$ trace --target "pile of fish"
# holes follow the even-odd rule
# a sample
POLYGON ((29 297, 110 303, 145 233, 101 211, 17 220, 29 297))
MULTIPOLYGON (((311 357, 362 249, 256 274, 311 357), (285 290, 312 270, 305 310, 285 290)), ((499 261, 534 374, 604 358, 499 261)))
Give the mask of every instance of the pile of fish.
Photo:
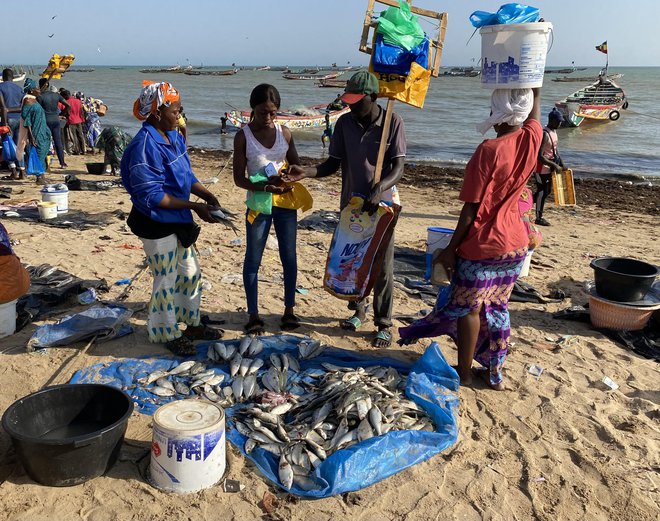
POLYGON ((299 362, 319 356, 325 348, 319 342, 306 339, 299 343, 297 356, 289 352, 274 352, 267 357, 259 357, 265 347, 258 337, 246 336, 236 345, 217 342, 209 346, 207 356, 212 363, 228 365, 229 378, 210 370, 202 362, 189 361, 183 362, 169 371, 157 371, 138 381, 148 391, 158 396, 190 395, 195 393, 224 407, 238 405, 230 422, 246 439, 244 450, 249 453, 258 448, 276 455, 279 459, 279 479, 285 488, 290 489, 294 483, 305 491, 323 487, 314 479, 314 471, 322 461, 335 452, 365 440, 397 430, 436 430, 426 411, 404 395, 406 379, 393 368, 384 366, 346 367, 323 362, 318 366, 302 370, 299 362))

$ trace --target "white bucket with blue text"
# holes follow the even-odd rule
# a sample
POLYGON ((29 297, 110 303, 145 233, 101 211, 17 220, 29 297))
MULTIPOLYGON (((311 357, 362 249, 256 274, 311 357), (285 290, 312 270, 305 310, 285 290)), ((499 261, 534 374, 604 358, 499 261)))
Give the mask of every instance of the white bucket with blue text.
POLYGON ((41 190, 42 202, 55 202, 57 205, 57 214, 63 214, 68 212, 68 200, 69 190, 65 184, 61 184, 57 185, 50 185, 41 190))
POLYGON ((159 408, 153 416, 153 432, 149 478, 151 484, 164 491, 184 494, 197 491, 213 486, 221 480, 225 472, 226 462, 225 414, 221 407, 209 401, 197 400, 177 400, 159 408))
POLYGON ((0 338, 6 337, 14 334, 16 325, 16 308, 17 300, 12 300, 12 301, 0 304, 0 338))
POLYGON ((552 32, 552 24, 547 22, 537 22, 535 23, 503 24, 483 26, 480 30, 481 38, 481 84, 483 88, 494 89, 512 89, 541 87, 543 83, 544 72, 549 45, 550 36, 552 32))
POLYGON ((428 227, 427 230, 426 266, 425 275, 426 280, 430 280, 432 272, 432 261, 433 253, 437 250, 446 248, 451 240, 451 239, 455 230, 441 227, 428 227))

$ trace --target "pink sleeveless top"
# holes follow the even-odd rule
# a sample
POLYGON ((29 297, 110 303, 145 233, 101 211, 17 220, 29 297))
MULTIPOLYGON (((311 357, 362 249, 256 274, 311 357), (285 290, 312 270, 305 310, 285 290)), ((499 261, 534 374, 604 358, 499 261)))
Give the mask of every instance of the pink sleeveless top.
MULTIPOLYGON (((547 159, 554 161, 555 155, 557 149, 558 139, 556 131, 547 127, 545 127, 543 132, 549 134, 549 141, 543 146, 543 150, 542 155, 547 159)), ((547 174, 551 172, 550 167, 539 162, 539 163, 537 171, 542 174, 547 174)))

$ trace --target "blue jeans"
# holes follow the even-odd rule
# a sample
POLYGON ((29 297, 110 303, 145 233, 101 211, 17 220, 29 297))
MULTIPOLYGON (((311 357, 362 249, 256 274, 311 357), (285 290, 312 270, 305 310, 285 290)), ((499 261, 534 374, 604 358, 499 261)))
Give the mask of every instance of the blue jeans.
POLYGON ((47 121, 47 125, 51 132, 54 146, 60 165, 61 166, 65 165, 64 152, 62 140, 60 123, 59 119, 56 121, 47 121))
POLYGON ((297 275, 296 239, 297 235, 297 211, 295 210, 272 207, 272 215, 259 214, 252 224, 246 221, 246 252, 243 270, 243 279, 249 314, 258 314, 258 273, 269 232, 272 222, 274 225, 279 247, 279 253, 283 269, 284 279, 284 297, 286 307, 294 307, 297 275))

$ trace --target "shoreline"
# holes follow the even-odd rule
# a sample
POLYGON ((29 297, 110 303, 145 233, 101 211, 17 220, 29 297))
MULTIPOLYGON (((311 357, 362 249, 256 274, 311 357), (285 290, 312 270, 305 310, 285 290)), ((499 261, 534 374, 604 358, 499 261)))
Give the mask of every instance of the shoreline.
MULTIPOLYGON (((643 180, 632 176, 620 176, 616 179, 575 176, 577 207, 592 205, 605 209, 660 215, 660 184, 655 184, 645 181, 635 184, 631 179, 643 180)), ((402 183, 422 188, 443 188, 447 186, 458 191, 462 183, 464 168, 455 166, 442 166, 425 163, 411 162, 406 164, 402 183)), ((189 147, 190 157, 199 157, 215 158, 226 162, 233 153, 217 149, 208 150, 197 147, 189 147)), ((307 156, 300 156, 301 162, 305 167, 319 163, 320 159, 307 156)), ((549 201, 549 205, 554 206, 553 202, 549 201)))

